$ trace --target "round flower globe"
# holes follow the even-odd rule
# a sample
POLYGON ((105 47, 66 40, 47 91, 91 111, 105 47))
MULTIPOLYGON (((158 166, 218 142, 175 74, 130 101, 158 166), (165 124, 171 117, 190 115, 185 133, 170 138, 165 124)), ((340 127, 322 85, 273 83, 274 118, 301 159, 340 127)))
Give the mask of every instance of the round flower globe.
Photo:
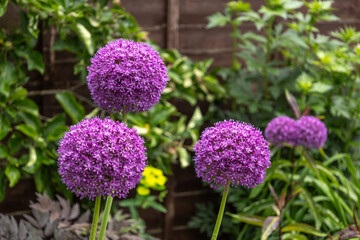
POLYGON ((296 124, 295 120, 289 117, 285 116, 281 116, 273 119, 269 122, 265 130, 265 136, 268 141, 272 144, 277 146, 281 146, 285 143, 290 144, 288 145, 294 146, 296 145, 297 135, 297 131, 296 124))
POLYGON ((297 142, 298 144, 308 148, 315 148, 319 149, 320 148, 325 144, 327 137, 327 129, 324 123, 319 120, 318 118, 311 116, 306 116, 301 118, 296 122, 298 130, 298 138, 297 142))
POLYGON ((99 49, 91 60, 91 64, 88 68, 87 82, 92 98, 97 105, 109 112, 117 111, 121 113, 148 111, 154 104, 158 102, 163 91, 169 79, 167 75, 167 69, 159 53, 146 43, 136 42, 129 40, 118 39, 118 40, 110 42, 104 47, 99 49))
POLYGON ((105 197, 111 195, 114 197, 125 198, 130 189, 134 188, 142 178, 142 174, 147 164, 146 150, 143 139, 138 135, 135 129, 128 128, 125 123, 115 122, 109 118, 104 119, 96 118, 86 119, 71 127, 61 140, 58 152, 60 155, 58 162, 59 173, 66 187, 81 198, 88 197, 92 200, 99 196, 105 197))
POLYGON ((194 145, 195 155, 194 161, 197 177, 201 178, 204 182, 210 183, 211 187, 216 188, 227 185, 230 180, 231 185, 236 187, 240 185, 250 188, 253 188, 262 183, 266 174, 266 169, 271 166, 269 144, 263 137, 261 132, 249 124, 238 122, 233 120, 225 121, 216 123, 214 127, 207 128, 202 134, 199 141, 194 145))

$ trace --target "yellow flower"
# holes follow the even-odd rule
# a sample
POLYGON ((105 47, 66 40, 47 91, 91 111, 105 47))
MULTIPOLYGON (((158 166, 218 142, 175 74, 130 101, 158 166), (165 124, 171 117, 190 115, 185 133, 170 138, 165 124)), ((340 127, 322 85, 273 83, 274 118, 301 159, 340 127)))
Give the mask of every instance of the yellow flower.
POLYGON ((136 187, 138 188, 136 189, 138 194, 141 195, 148 195, 150 194, 150 190, 149 189, 145 187, 140 185, 141 186, 136 187))

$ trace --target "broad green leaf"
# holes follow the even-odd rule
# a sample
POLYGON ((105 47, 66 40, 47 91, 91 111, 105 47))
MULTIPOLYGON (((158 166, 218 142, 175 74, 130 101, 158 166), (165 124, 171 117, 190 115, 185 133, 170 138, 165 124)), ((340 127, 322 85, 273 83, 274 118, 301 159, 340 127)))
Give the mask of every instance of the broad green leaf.
POLYGON ((46 122, 43 129, 43 134, 47 137, 52 134, 54 133, 55 129, 56 129, 61 126, 66 126, 66 117, 64 113, 61 113, 46 121, 46 122))
POLYGON ((50 141, 57 141, 63 137, 65 132, 69 130, 69 127, 65 126, 60 126, 56 127, 47 137, 47 140, 50 141))
POLYGON ((87 28, 83 25, 81 23, 77 23, 76 26, 77 32, 79 37, 83 42, 87 49, 89 54, 92 55, 94 54, 94 46, 91 34, 87 28))
POLYGON ((319 82, 317 82, 313 84, 310 90, 310 92, 312 92, 321 93, 321 94, 326 92, 332 89, 333 88, 332 85, 319 82))
MULTIPOLYGON (((150 121, 151 125, 156 125, 165 121, 168 120, 171 115, 176 112, 176 108, 173 106, 169 107, 166 107, 162 109, 159 110, 161 111, 156 111, 154 115, 152 116, 151 117, 149 121, 150 121)), ((156 110, 158 109, 153 109, 156 110)))
POLYGON ((0 64, 0 96, 3 95, 6 97, 8 97, 10 93, 11 87, 12 84, 16 83, 17 79, 18 79, 16 67, 10 62, 9 61, 5 61, 1 63, 0 64))
POLYGON ((39 129, 41 124, 41 122, 38 116, 35 116, 29 113, 21 111, 19 111, 18 114, 23 121, 28 125, 30 126, 34 129, 39 129))
POLYGON ((292 10, 299 8, 303 6, 303 3, 301 1, 287 0, 283 2, 285 3, 284 4, 283 6, 285 9, 292 10))
POLYGON ((25 98, 27 94, 27 90, 24 88, 20 86, 21 87, 16 88, 11 94, 9 97, 9 101, 15 100, 17 99, 21 99, 25 98))
POLYGON ((207 17, 209 21, 208 26, 207 24, 206 28, 221 27, 225 26, 228 21, 230 21, 229 17, 225 16, 221 13, 218 12, 208 17, 207 17))
POLYGON ((152 207, 154 209, 163 213, 166 213, 167 211, 167 209, 162 205, 154 201, 155 202, 151 202, 150 207, 152 207))
POLYGON ((10 130, 11 132, 11 127, 10 122, 7 117, 6 117, 4 113, 0 113, 0 140, 2 140, 9 132, 10 130))
POLYGON ((177 148, 177 150, 179 155, 179 159, 181 167, 184 168, 188 167, 190 164, 191 159, 190 155, 186 149, 182 147, 181 147, 177 148))
POLYGON ((27 136, 31 138, 35 138, 38 134, 36 130, 32 127, 29 125, 25 124, 22 124, 18 125, 14 128, 18 130, 27 136))
MULTIPOLYGON (((3 0, 1 1, 0 2, 0 17, 2 17, 5 13, 7 8, 8 0, 3 0)), ((1 198, 0 200, 1 202, 1 198)))
POLYGON ((42 55, 38 52, 31 49, 17 49, 15 52, 17 56, 21 57, 25 59, 27 63, 28 70, 36 70, 40 72, 42 75, 44 72, 44 64, 42 55))
POLYGON ((38 115, 38 107, 36 103, 30 99, 28 98, 24 98, 26 99, 18 99, 14 101, 12 105, 18 110, 25 112, 37 117, 38 115))
POLYGON ((74 124, 78 122, 84 118, 85 111, 83 106, 77 102, 74 96, 69 92, 64 92, 62 93, 57 93, 56 96, 55 96, 57 100, 61 105, 65 111, 70 117, 72 120, 74 124))
POLYGON ((289 232, 294 231, 301 232, 309 234, 320 237, 324 237, 328 235, 316 229, 312 226, 307 224, 301 223, 292 223, 294 224, 289 224, 282 228, 281 231, 284 232, 289 232))
POLYGON ((5 146, 1 144, 0 145, 0 159, 4 159, 8 157, 9 153, 9 152, 6 146, 5 146))
POLYGON ((8 141, 8 145, 9 149, 11 155, 15 155, 21 149, 25 143, 24 144, 24 139, 22 135, 18 132, 17 131, 13 133, 8 141))
POLYGON ((274 230, 278 227, 280 220, 279 216, 271 216, 266 218, 262 227, 262 233, 261 240, 266 240, 274 230))
POLYGON ((263 226, 263 225, 265 221, 265 217, 252 215, 242 214, 240 213, 236 214, 228 213, 226 214, 237 220, 243 222, 253 225, 259 226, 263 226))
POLYGON ((19 180, 21 175, 20 171, 15 167, 11 165, 7 165, 6 169, 5 170, 5 174, 7 177, 9 181, 9 187, 14 187, 19 180))

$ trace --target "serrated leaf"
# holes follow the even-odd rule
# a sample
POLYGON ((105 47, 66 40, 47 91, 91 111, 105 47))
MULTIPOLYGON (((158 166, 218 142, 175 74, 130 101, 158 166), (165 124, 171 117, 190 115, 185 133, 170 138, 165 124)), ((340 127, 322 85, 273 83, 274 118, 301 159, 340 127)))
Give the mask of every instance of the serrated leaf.
POLYGON ((66 92, 62 93, 57 93, 55 97, 56 97, 57 100, 61 105, 65 111, 70 117, 72 120, 74 124, 78 122, 82 119, 84 118, 85 111, 83 106, 77 102, 74 96, 69 92, 66 92))
POLYGON ((5 170, 5 174, 7 177, 9 181, 9 187, 14 187, 19 180, 21 176, 21 174, 19 170, 16 167, 9 165, 8 164, 5 170))
POLYGON ((237 220, 243 222, 253 225, 259 226, 263 226, 263 225, 265 221, 265 217, 252 215, 242 214, 240 213, 236 214, 228 213, 226 214, 237 220))
POLYGON ((319 231, 312 226, 307 224, 301 223, 292 223, 294 224, 289 224, 282 228, 281 231, 284 232, 289 232, 294 231, 306 233, 316 236, 320 237, 324 237, 328 235, 327 234, 319 231))

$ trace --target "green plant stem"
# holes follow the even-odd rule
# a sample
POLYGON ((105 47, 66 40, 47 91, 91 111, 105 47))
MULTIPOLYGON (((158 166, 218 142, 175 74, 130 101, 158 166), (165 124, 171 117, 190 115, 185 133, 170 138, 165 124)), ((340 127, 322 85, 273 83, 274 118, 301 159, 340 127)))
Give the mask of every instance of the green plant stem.
POLYGON ((225 187, 224 191, 220 207, 217 218, 215 226, 211 240, 216 240, 218 235, 221 224, 224 211, 227 197, 228 195, 230 183, 230 181, 228 181, 226 188, 225 187))
POLYGON ((113 200, 113 197, 110 195, 109 194, 106 200, 106 203, 104 212, 101 224, 100 231, 99 235, 98 240, 103 240, 105 237, 106 230, 109 216, 113 200))
POLYGON ((91 227, 90 237, 89 240, 94 240, 96 239, 96 235, 98 223, 100 209, 101 201, 101 196, 97 196, 99 197, 96 197, 94 211, 93 215, 93 219, 91 227))
POLYGON ((125 122, 126 124, 127 120, 127 113, 124 112, 122 116, 124 116, 122 118, 123 122, 125 122))

